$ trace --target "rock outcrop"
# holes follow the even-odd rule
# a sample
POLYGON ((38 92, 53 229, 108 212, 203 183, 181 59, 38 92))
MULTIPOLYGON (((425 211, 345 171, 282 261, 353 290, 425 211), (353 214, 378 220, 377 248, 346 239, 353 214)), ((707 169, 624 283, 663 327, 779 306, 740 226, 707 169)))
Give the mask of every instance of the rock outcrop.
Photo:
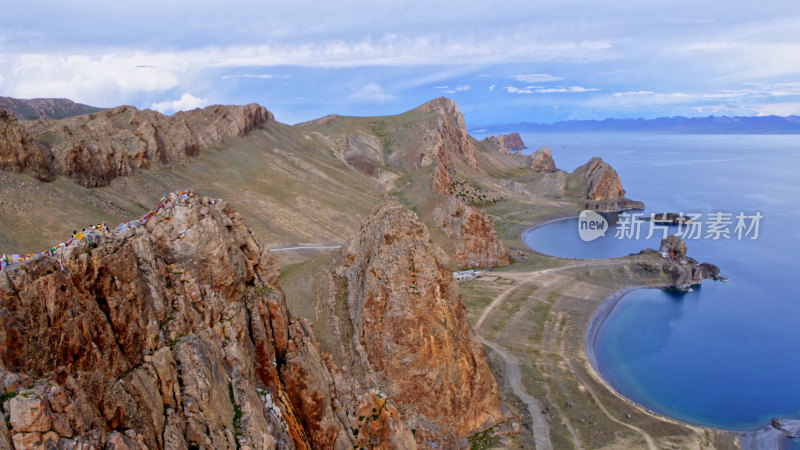
MULTIPOLYGON (((97 187, 106 185, 115 177, 129 175, 136 169, 146 169, 156 163, 168 164, 181 162, 198 154, 200 149, 212 146, 229 136, 242 136, 274 119, 265 108, 255 104, 243 106, 213 106, 166 116, 151 110, 141 111, 128 105, 98 112, 55 121, 34 120, 18 124, 22 129, 36 141, 36 148, 27 149, 41 155, 36 158, 47 162, 45 169, 37 166, 38 172, 45 171, 46 177, 36 175, 41 179, 51 179, 58 175, 66 175, 86 187, 97 187)), ((14 167, 7 167, 21 171, 31 171, 28 166, 19 163, 14 167)))
POLYGON ((557 170, 550 150, 547 146, 542 148, 533 153, 529 158, 529 167, 535 171, 540 172, 552 172, 557 170))
POLYGON ((0 110, 0 169, 27 173, 43 181, 51 181, 56 178, 49 168, 53 157, 37 144, 28 134, 10 111, 0 110))
POLYGON ((707 263, 699 263, 695 260, 686 256, 687 248, 685 243, 679 236, 671 235, 661 240, 658 253, 665 259, 666 263, 663 269, 672 279, 674 287, 681 289, 687 289, 694 285, 698 284, 704 279, 725 280, 725 277, 721 276, 720 270, 717 266, 707 263))
POLYGON ((643 209, 644 203, 627 199, 617 172, 607 163, 598 157, 593 157, 585 164, 574 170, 571 176, 578 184, 586 201, 586 208, 605 211, 617 211, 629 209, 643 209))
MULTIPOLYGON (((192 193, 151 218, 145 225, 126 229, 92 244, 78 239, 52 256, 42 255, 28 262, 9 266, 0 273, 0 380, 11 431, 2 430, 17 448, 227 448, 348 448, 378 439, 407 448, 413 445, 413 436, 397 418, 399 413, 383 395, 335 391, 334 380, 343 378, 320 351, 312 330, 307 321, 290 317, 278 281, 277 263, 269 251, 260 248, 236 211, 223 201, 212 201, 192 193), (354 435, 359 422, 352 412, 383 404, 382 412, 370 416, 364 435, 354 435)), ((492 410, 471 397, 479 389, 494 387, 491 378, 460 379, 459 375, 436 368, 434 386, 446 388, 448 379, 460 382, 458 392, 434 391, 429 398, 443 399, 450 413, 456 400, 465 400, 465 415, 457 421, 472 425, 492 410)), ((401 353, 375 355, 374 364, 395 367, 401 359, 401 353)), ((426 374, 405 370, 381 376, 423 380, 426 374)), ((416 332, 418 324, 405 323, 397 336, 403 342, 416 332)), ((374 331, 373 296, 361 310, 371 319, 365 330, 374 331)), ((399 395, 418 395, 405 384, 390 383, 399 395)), ((460 344, 437 343, 429 351, 449 348, 460 344)), ((458 360, 452 371, 471 361, 458 360)), ((479 355, 480 347, 469 347, 479 355)))
POLYGON ((429 165, 435 155, 441 150, 452 157, 460 160, 472 168, 479 168, 474 153, 474 148, 467 133, 463 115, 453 100, 443 97, 424 103, 411 111, 425 113, 436 112, 435 119, 432 125, 427 121, 422 121, 412 127, 421 132, 417 137, 426 145, 419 147, 420 166, 429 165))
POLYGON ((435 225, 441 229, 453 247, 452 255, 454 265, 458 267, 480 267, 490 265, 507 265, 509 262, 506 248, 497 236, 494 226, 493 220, 482 211, 467 205, 455 198, 447 196, 441 196, 432 214, 435 225))
POLYGON ((19 120, 52 119, 58 119, 100 111, 102 108, 95 107, 74 102, 68 99, 62 98, 48 98, 20 99, 8 97, 0 97, 0 109, 10 110, 19 120))
POLYGON ((527 148, 518 132, 512 132, 512 133, 503 135, 503 134, 496 136, 491 136, 484 139, 484 141, 499 147, 501 151, 506 152, 520 150, 527 148))
POLYGON ((336 362, 347 373, 353 374, 361 389, 384 393, 398 409, 407 428, 413 429, 417 444, 449 447, 467 445, 466 437, 502 420, 495 382, 484 359, 481 345, 466 321, 466 310, 451 272, 445 268, 447 258, 442 249, 431 242, 429 233, 414 213, 394 203, 384 203, 363 223, 360 230, 343 247, 334 258, 335 271, 318 277, 313 292, 317 296, 315 310, 327 329, 324 346, 329 348, 336 362))

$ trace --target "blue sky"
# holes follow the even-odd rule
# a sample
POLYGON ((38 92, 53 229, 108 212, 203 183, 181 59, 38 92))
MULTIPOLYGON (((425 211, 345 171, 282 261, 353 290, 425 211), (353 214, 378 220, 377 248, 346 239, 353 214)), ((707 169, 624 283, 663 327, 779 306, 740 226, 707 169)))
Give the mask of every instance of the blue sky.
POLYGON ((407 0, 403 2, 228 1, 214 2, 173 0, 125 2, 86 0, 66 2, 0 2, 0 95, 19 97, 63 97, 98 106, 128 104, 170 112, 217 103, 259 103, 268 107, 281 122, 294 123, 328 114, 375 115, 396 113, 441 95, 455 99, 471 125, 511 122, 636 117, 731 115, 800 115, 800 4, 797 0, 749 1, 548 1, 444 2, 407 0))

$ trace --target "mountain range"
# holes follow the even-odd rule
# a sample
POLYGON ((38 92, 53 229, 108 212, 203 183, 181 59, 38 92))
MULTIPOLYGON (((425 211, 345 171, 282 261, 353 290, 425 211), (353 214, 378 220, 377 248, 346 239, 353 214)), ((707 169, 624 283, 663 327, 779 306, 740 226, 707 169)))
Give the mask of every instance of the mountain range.
POLYGON ((505 133, 514 131, 532 133, 651 133, 674 134, 800 134, 800 116, 786 116, 728 117, 724 116, 692 117, 677 116, 652 119, 617 119, 611 118, 603 120, 575 120, 546 123, 523 122, 469 127, 472 133, 505 133))

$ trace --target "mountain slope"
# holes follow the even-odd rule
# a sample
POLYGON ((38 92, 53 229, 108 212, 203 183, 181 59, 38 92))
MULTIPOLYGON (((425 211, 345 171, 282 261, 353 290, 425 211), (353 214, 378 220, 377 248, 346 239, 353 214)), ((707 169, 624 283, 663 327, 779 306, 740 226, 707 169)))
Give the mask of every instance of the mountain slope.
POLYGON ((51 119, 59 119, 101 111, 103 108, 96 107, 78 103, 62 98, 57 99, 53 98, 20 99, 9 97, 0 97, 0 109, 4 109, 10 111, 20 120, 51 119))

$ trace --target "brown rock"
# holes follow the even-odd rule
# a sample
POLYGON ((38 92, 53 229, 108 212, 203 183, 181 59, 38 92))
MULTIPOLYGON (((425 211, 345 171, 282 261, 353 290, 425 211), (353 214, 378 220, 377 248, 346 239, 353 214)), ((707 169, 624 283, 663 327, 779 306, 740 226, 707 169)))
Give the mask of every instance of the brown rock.
MULTIPOLYGON (((16 152, 0 149, 0 164, 5 168, 28 172, 42 179, 51 180, 57 175, 65 175, 87 187, 104 186, 115 177, 129 175, 134 169, 147 169, 155 163, 166 164, 180 162, 197 155, 202 148, 210 147, 228 136, 242 136, 274 119, 267 110, 259 105, 252 104, 244 106, 212 106, 204 109, 177 113, 168 117, 151 110, 141 111, 127 105, 90 114, 53 121, 40 120, 25 122, 16 126, 39 142, 35 147, 20 145, 18 136, 0 126, 0 135, 7 135, 6 140, 15 144, 16 152)), ((0 117, 0 123, 6 122, 5 128, 13 128, 6 118, 0 117)))
POLYGON ((507 265, 509 261, 505 246, 499 239, 494 228, 493 220, 482 211, 464 204, 461 200, 447 196, 440 196, 437 200, 437 206, 434 210, 432 215, 435 225, 443 231, 453 249, 454 267, 472 267, 492 265, 507 265))
POLYGON ((43 181, 51 181, 56 178, 51 172, 50 167, 52 156, 43 148, 31 138, 11 112, 4 110, 0 110, 0 169, 28 173, 43 181))
MULTIPOLYGON (((223 201, 212 203, 190 191, 186 199, 173 203, 142 226, 122 231, 90 248, 84 241, 77 241, 59 253, 63 269, 55 257, 43 256, 23 264, 6 267, 0 280, 0 360, 7 380, 15 372, 36 380, 37 386, 7 401, 15 441, 32 446, 50 429, 62 436, 60 446, 71 448, 101 447, 118 448, 221 448, 308 447, 323 442, 350 446, 350 422, 331 386, 331 377, 309 329, 300 327, 289 315, 277 281, 277 263, 272 255, 258 246, 237 212, 223 201), (279 370, 278 362, 287 361, 287 369, 279 370), (315 401, 300 409, 309 398, 315 401)), ((355 400, 341 399, 352 408, 355 400)))
POLYGON ((500 150, 506 153, 510 151, 521 150, 527 148, 518 132, 513 132, 509 134, 488 137, 483 140, 484 141, 497 146, 500 147, 500 150))
MULTIPOLYGON (((443 267, 445 256, 441 248, 432 243, 427 230, 413 213, 395 204, 388 203, 379 207, 363 223, 359 232, 345 244, 339 254, 336 272, 339 296, 343 294, 349 317, 339 317, 339 321, 351 324, 357 362, 351 362, 353 372, 366 367, 365 386, 384 393, 404 412, 406 425, 417 430, 417 443, 423 434, 434 441, 448 435, 468 436, 501 418, 496 384, 483 357, 481 346, 467 323, 465 308, 456 284, 450 272, 443 267)), ((327 304, 336 305, 339 300, 328 300, 327 304)))
POLYGON ((557 170, 550 151, 548 147, 542 147, 542 148, 533 153, 530 157, 530 168, 538 172, 551 172, 557 170))
POLYGON ((671 235, 661 240, 658 252, 666 259, 673 261, 681 261, 686 255, 687 248, 683 240, 678 235, 671 235))
POLYGON ((37 432, 32 432, 28 433, 17 433, 12 436, 14 448, 19 449, 42 450, 46 449, 42 438, 42 434, 37 432))
POLYGON ((611 166, 598 157, 593 157, 585 164, 575 169, 570 176, 582 190, 582 194, 586 200, 586 208, 605 211, 616 211, 628 209, 643 209, 645 205, 641 202, 630 200, 625 197, 625 191, 622 187, 618 174, 611 166))
POLYGON ((47 401, 37 396, 27 396, 32 394, 28 392, 24 392, 11 399, 8 403, 9 417, 10 415, 9 423, 12 429, 16 432, 45 432, 49 431, 52 423, 50 411, 47 401))

